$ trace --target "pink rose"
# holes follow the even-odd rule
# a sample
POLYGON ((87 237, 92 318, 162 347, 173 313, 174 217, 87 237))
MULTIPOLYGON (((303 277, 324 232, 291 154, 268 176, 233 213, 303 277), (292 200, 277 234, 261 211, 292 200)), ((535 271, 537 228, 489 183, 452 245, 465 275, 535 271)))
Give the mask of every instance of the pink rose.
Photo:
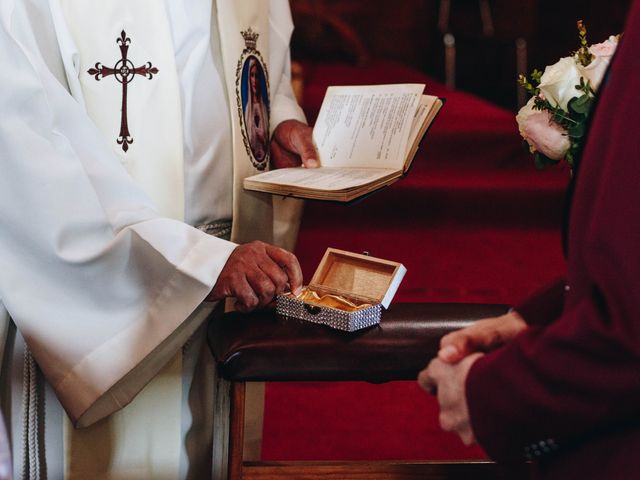
POLYGON ((610 62, 616 50, 618 43, 618 37, 612 36, 604 42, 590 46, 589 51, 594 57, 591 63, 586 67, 579 65, 578 67, 582 76, 589 81, 594 92, 598 90, 610 62))
POLYGON ((531 154, 538 151, 547 157, 554 160, 561 160, 566 154, 570 147, 570 142, 566 131, 560 126, 551 120, 551 114, 547 111, 536 110, 533 108, 534 104, 534 98, 531 98, 527 104, 521 108, 516 117, 518 124, 520 133, 523 138, 529 145, 531 154))
POLYGON ((618 44, 618 40, 617 36, 610 36, 608 39, 601 43, 592 45, 589 47, 590 53, 598 57, 611 57, 615 52, 618 44))

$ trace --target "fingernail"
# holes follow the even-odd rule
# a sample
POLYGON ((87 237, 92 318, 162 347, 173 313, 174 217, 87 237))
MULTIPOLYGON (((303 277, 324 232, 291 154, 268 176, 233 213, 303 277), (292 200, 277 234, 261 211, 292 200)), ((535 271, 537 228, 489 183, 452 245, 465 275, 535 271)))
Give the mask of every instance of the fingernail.
POLYGON ((297 287, 293 292, 293 294, 297 296, 298 295, 301 293, 302 293, 302 287, 297 287))
POLYGON ((438 357, 442 359, 442 360, 449 361, 454 358, 459 354, 458 350, 455 346, 451 345, 448 345, 439 350, 438 355, 438 357))
POLYGON ((311 158, 306 160, 305 165, 308 168, 317 168, 318 166, 318 161, 315 159, 311 158))

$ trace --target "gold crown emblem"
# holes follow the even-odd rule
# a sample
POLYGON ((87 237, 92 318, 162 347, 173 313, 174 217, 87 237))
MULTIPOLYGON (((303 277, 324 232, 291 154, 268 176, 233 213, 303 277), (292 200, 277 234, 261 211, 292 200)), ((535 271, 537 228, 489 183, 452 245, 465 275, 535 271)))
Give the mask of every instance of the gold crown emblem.
POLYGON ((253 31, 250 26, 250 28, 249 29, 241 32, 242 35, 244 39, 246 47, 249 49, 254 50, 256 49, 257 40, 259 36, 259 33, 253 31))

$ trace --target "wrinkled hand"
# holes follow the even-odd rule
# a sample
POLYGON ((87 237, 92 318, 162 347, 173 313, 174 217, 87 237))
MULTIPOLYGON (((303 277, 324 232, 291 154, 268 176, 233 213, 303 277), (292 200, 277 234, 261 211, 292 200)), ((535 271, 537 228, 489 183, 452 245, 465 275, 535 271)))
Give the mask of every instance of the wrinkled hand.
POLYGON ((526 323, 518 313, 513 311, 501 316, 479 320, 468 327, 445 335, 441 340, 438 358, 443 361, 450 364, 457 363, 470 354, 478 352, 486 352, 497 348, 507 343, 527 327, 526 323))
POLYGON ((311 127, 297 120, 285 120, 279 124, 275 130, 271 144, 271 167, 274 169, 296 167, 303 165, 308 168, 314 168, 319 166, 319 155, 313 143, 311 127))
POLYGON ((458 434, 465 445, 470 445, 476 442, 471 424, 466 397, 465 385, 468 373, 474 362, 484 355, 480 353, 475 353, 468 356, 455 365, 448 364, 437 358, 431 361, 427 368, 419 373, 418 382, 421 387, 428 392, 437 396, 440 407, 439 423, 443 430, 458 434))
POLYGON ((213 301, 217 301, 227 297, 235 297, 237 310, 245 312, 264 307, 273 301, 275 295, 288 290, 297 293, 302 285, 302 273, 297 258, 291 253, 283 249, 259 241, 255 241, 250 243, 238 246, 230 255, 217 280, 208 299, 213 301))

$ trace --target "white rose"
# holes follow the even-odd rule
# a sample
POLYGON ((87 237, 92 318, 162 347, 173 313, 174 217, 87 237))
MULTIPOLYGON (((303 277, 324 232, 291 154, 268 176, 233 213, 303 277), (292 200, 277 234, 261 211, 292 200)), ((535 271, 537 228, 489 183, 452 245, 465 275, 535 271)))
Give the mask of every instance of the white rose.
POLYGON ((543 97, 547 100, 554 106, 559 106, 566 111, 568 103, 572 98, 578 96, 579 92, 575 87, 580 84, 581 75, 577 67, 576 62, 572 57, 564 57, 556 63, 546 68, 541 78, 539 87, 543 97))
POLYGON ((520 133, 529 145, 531 153, 539 151, 547 157, 554 160, 561 160, 566 154, 571 145, 566 131, 560 126, 551 120, 550 112, 533 109, 535 98, 531 98, 527 104, 521 108, 516 117, 518 124, 520 133))
POLYGON ((578 64, 578 68, 584 78, 589 81, 594 92, 598 90, 600 85, 618 44, 618 39, 616 36, 612 36, 608 39, 601 43, 592 45, 589 49, 590 52, 594 57, 590 64, 586 67, 578 64))

